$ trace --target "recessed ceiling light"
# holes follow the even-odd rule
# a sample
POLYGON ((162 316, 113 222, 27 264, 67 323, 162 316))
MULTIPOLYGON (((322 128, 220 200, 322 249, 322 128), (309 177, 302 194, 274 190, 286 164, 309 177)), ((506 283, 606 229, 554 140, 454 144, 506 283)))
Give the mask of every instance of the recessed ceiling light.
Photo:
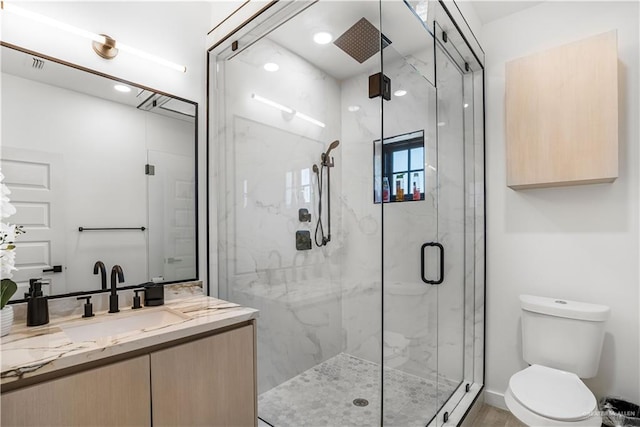
POLYGON ((127 86, 119 84, 115 85, 114 84, 114 89, 120 92, 127 93, 131 91, 131 88, 127 86))
POLYGON ((469 104, 467 103, 465 103, 464 106, 464 108, 468 108, 469 104))
POLYGON ((441 127, 446 125, 446 123, 444 122, 439 122, 438 121, 437 126, 441 127))
POLYGON ((356 105, 352 105, 348 106, 348 111, 351 112, 355 112, 360 110, 360 106, 356 105))
POLYGON ((264 66, 265 71, 274 72, 279 70, 279 68, 278 64, 274 63, 266 63, 264 66))
POLYGON ((394 93, 395 96, 399 97, 403 96, 407 94, 407 91, 405 90, 403 90, 399 89, 401 90, 396 90, 394 93))
POLYGON ((327 32, 318 32, 314 34, 313 39, 315 43, 323 45, 326 44, 330 43, 333 39, 333 35, 327 32))

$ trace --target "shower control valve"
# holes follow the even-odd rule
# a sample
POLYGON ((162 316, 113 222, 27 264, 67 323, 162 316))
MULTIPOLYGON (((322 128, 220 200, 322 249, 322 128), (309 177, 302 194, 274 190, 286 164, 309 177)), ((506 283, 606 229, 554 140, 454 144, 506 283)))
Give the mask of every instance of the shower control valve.
POLYGON ((311 222, 311 213, 305 208, 300 208, 298 214, 299 212, 299 221, 302 222, 311 222))

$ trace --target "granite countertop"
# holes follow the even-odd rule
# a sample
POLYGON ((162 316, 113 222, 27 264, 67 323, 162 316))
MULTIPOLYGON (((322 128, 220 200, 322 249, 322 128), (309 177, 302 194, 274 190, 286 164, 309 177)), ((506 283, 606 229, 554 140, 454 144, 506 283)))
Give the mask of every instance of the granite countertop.
POLYGON ((36 327, 28 327, 23 323, 13 325, 12 332, 1 339, 1 366, 0 381, 2 385, 94 361, 111 357, 222 328, 253 319, 258 318, 258 310, 206 296, 191 296, 186 298, 172 300, 159 307, 146 307, 137 310, 123 309, 118 313, 110 314, 105 311, 95 313, 95 317, 84 319, 77 315, 60 317, 52 320, 49 324, 36 327), (183 318, 172 323, 101 338, 74 343, 62 328, 128 317, 147 312, 163 310, 171 312, 183 318))

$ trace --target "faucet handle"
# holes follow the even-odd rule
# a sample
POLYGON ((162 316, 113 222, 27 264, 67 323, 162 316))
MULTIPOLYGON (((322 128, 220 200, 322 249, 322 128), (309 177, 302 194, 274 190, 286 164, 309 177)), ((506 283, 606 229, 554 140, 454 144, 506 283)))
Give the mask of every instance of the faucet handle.
POLYGON ((93 317, 94 316, 92 304, 90 301, 91 297, 91 295, 87 296, 85 296, 77 297, 77 300, 86 300, 85 304, 84 305, 84 313, 83 318, 93 317))
POLYGON ((138 293, 144 291, 144 288, 140 288, 142 289, 138 289, 134 290, 135 295, 133 299, 133 304, 132 309, 138 309, 142 308, 141 303, 141 299, 138 293))

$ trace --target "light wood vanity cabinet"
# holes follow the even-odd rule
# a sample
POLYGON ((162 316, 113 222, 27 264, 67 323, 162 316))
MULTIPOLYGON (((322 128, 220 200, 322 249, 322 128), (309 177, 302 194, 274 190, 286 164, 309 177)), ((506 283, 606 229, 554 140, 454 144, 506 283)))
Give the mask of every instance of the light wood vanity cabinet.
POLYGON ((2 406, 1 423, 3 427, 14 426, 97 426, 150 425, 150 401, 149 356, 145 355, 124 361, 74 374, 2 394, 2 406))
POLYGON ((253 326, 246 326, 228 332, 152 353, 151 358, 151 379, 154 426, 183 426, 190 425, 223 426, 253 426, 256 421, 254 390, 253 326))
POLYGON ((157 350, 151 349, 145 354, 122 361, 64 376, 48 381, 2 393, 1 426, 208 426, 243 427, 256 426, 256 378, 254 320, 241 326, 173 346, 162 346, 157 350))

